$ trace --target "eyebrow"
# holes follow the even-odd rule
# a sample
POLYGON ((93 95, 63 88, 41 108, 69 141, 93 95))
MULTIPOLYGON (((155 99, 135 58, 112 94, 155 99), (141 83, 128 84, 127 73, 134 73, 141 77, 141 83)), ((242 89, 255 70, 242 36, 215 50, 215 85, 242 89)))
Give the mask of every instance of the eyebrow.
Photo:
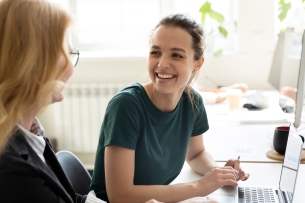
MULTIPOLYGON (((170 49, 173 51, 180 51, 185 53, 187 52, 183 49, 181 48, 177 48, 175 47, 170 49)), ((159 46, 154 45, 150 47, 153 49, 159 49, 157 50, 161 49, 159 46)))

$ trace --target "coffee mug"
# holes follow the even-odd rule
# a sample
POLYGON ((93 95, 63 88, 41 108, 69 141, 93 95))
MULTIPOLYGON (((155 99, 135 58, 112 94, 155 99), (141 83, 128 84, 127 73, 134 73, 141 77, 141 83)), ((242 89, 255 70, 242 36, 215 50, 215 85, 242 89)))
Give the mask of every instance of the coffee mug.
POLYGON ((243 93, 242 92, 240 89, 228 89, 226 92, 227 98, 229 105, 230 110, 234 110, 239 109, 240 100, 242 96, 243 93))
POLYGON ((289 126, 279 126, 281 127, 276 127, 274 134, 273 141, 274 150, 278 152, 279 154, 284 155, 286 150, 286 148, 289 132, 289 126))

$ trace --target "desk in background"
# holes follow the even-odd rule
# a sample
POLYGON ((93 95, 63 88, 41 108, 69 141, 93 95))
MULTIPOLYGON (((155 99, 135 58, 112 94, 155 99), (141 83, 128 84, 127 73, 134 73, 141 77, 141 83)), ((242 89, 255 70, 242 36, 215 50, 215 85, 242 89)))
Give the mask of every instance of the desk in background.
MULTIPOLYGON (((229 107, 227 102, 210 105, 206 105, 206 109, 208 117, 210 128, 204 135, 204 143, 207 150, 216 161, 226 161, 231 158, 237 158, 240 154, 242 162, 272 163, 276 163, 280 162, 267 157, 265 153, 272 149, 273 149, 273 139, 274 131, 277 126, 288 126, 291 121, 291 115, 283 113, 278 104, 277 95, 273 93, 269 93, 269 108, 255 112, 242 109, 236 111, 230 112, 229 107), (269 122, 265 122, 263 119, 259 119, 255 122, 256 117, 270 118, 269 122), (246 118, 246 122, 243 122, 242 118, 246 118), (252 122, 248 122, 250 117, 252 122)), ((305 134, 305 127, 303 123, 298 129, 301 129, 300 134, 305 134)))

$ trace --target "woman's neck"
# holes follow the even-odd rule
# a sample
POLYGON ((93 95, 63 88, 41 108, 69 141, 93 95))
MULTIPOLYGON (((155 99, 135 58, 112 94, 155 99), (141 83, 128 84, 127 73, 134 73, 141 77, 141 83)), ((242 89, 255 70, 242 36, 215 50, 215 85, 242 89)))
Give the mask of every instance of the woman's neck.
POLYGON ((143 86, 147 94, 152 102, 157 108, 163 112, 168 113, 173 112, 175 109, 181 97, 182 93, 181 91, 181 94, 170 93, 168 94, 160 94, 154 87, 152 83, 150 83, 143 85, 143 86))
POLYGON ((27 130, 30 131, 32 124, 35 118, 35 116, 27 116, 23 118, 21 122, 19 122, 19 126, 20 125, 27 130))

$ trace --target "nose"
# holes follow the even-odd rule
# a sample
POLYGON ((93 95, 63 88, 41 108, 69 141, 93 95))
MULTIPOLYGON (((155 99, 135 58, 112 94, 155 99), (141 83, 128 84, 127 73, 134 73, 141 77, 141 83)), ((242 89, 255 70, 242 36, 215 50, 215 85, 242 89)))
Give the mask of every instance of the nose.
POLYGON ((158 67, 162 68, 166 68, 170 67, 170 64, 168 60, 165 56, 164 56, 160 57, 158 64, 158 67))

